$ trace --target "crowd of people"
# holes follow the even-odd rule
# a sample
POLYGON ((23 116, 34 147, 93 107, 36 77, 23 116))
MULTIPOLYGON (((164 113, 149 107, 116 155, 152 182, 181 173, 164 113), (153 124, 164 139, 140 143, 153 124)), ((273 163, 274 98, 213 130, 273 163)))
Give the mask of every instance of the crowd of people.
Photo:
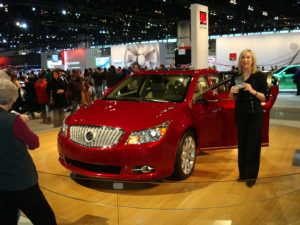
POLYGON ((28 114, 31 119, 35 119, 35 113, 39 112, 41 115, 43 124, 53 124, 55 128, 61 126, 66 115, 66 112, 74 113, 79 107, 91 104, 93 102, 97 99, 102 97, 104 92, 110 87, 116 84, 122 79, 130 74, 139 70, 140 69, 138 64, 133 64, 130 68, 126 69, 117 68, 111 65, 109 69, 104 68, 86 69, 82 72, 81 69, 74 69, 65 71, 60 69, 42 69, 37 76, 32 72, 29 74, 21 75, 12 70, 8 70, 6 71, 9 76, 9 79, 14 83, 18 90, 18 97, 12 107, 15 112, 28 114))
MULTIPOLYGON (((67 112, 73 113, 81 106, 87 105, 102 97, 103 94, 107 89, 115 84, 128 75, 140 69, 138 64, 134 63, 128 69, 112 66, 108 69, 104 68, 86 69, 83 71, 80 69, 73 69, 65 71, 61 69, 42 69, 37 76, 33 73, 22 75, 18 74, 12 70, 7 71, 12 82, 17 86, 19 95, 13 106, 13 110, 22 113, 29 114, 30 118, 35 119, 36 112, 41 112, 42 123, 49 124, 53 123, 55 128, 61 126, 67 112)), ((235 73, 239 71, 237 67, 233 66, 231 71, 235 73)), ((166 69, 166 65, 161 65, 156 69, 166 69)), ((297 90, 297 95, 299 95, 299 84, 297 90)))
MULTIPOLYGON (((74 113, 79 107, 91 104, 97 99, 101 98, 106 90, 114 85, 127 76, 140 70, 141 69, 148 69, 146 68, 140 68, 139 64, 134 63, 128 68, 116 67, 112 65, 108 69, 99 67, 93 69, 91 68, 82 70, 78 69, 64 70, 56 68, 57 69, 41 69, 37 75, 32 71, 27 74, 21 74, 17 71, 10 69, 6 70, 10 80, 15 84, 18 89, 18 97, 12 108, 15 112, 28 114, 31 119, 34 119, 37 112, 41 113, 42 122, 46 124, 53 124, 55 128, 61 126, 66 115, 66 112, 74 113)), ((165 65, 161 64, 155 69, 168 69, 165 65)))

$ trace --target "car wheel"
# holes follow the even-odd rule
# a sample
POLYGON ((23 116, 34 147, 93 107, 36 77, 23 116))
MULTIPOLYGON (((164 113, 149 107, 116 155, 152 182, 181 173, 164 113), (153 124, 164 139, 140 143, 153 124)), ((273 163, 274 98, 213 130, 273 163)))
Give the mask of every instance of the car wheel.
POLYGON ((196 160, 196 142, 194 132, 193 134, 190 130, 183 135, 183 136, 178 147, 176 155, 174 172, 172 176, 174 178, 181 180, 185 179, 191 175, 193 171, 196 160))

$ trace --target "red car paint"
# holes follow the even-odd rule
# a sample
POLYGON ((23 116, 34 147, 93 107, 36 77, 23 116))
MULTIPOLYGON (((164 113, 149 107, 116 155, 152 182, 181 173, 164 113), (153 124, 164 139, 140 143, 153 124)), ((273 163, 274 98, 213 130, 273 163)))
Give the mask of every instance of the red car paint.
MULTIPOLYGON (((220 76, 216 70, 159 70, 155 71, 144 71, 126 78, 109 90, 104 97, 88 107, 82 108, 66 119, 65 132, 59 131, 58 140, 59 161, 66 168, 80 175, 104 179, 136 181, 154 180, 172 175, 174 171, 177 150, 180 145, 182 137, 189 131, 194 134, 197 153, 202 150, 207 149, 231 148, 237 145, 236 131, 234 117, 234 101, 228 98, 228 84, 222 85, 223 89, 219 87, 212 89, 220 80, 220 76), (150 77, 153 91, 156 77, 164 77, 167 82, 176 81, 169 85, 169 89, 180 81, 185 82, 186 90, 181 93, 182 99, 175 97, 176 90, 170 97, 176 99, 172 101, 160 101, 151 96, 150 102, 146 98, 138 100, 118 92, 113 92, 130 79, 138 79, 139 75, 145 80, 150 77), (119 141, 111 146, 97 147, 88 147, 77 143, 70 138, 70 130, 71 126, 94 127, 104 126, 109 128, 123 130, 119 141), (155 127, 166 122, 170 123, 161 139, 149 143, 133 144, 127 143, 130 133, 155 127), (195 89, 201 80, 206 82, 207 88, 198 100, 193 99, 195 89), (146 173, 137 173, 132 170, 141 166, 152 166, 153 171, 146 173), (108 99, 115 95, 121 99, 108 99), (168 80, 168 76, 173 76, 168 80)), ((272 96, 264 106, 264 119, 263 144, 268 146, 269 112, 276 99, 278 92, 278 85, 276 84, 271 88, 272 96)), ((88 135, 86 130, 83 135, 88 135)))

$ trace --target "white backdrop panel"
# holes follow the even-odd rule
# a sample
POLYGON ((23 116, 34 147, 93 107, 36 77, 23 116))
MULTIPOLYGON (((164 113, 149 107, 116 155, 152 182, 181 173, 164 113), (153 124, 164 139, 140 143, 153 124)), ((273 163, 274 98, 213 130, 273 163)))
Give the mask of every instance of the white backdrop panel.
POLYGON ((266 67, 264 69, 269 69, 273 66, 278 65, 276 66, 280 67, 284 65, 300 63, 300 33, 288 33, 284 34, 275 34, 257 35, 249 36, 229 37, 225 37, 217 38, 216 43, 216 62, 218 70, 230 70, 232 65, 237 65, 237 62, 239 54, 243 49, 249 48, 253 50, 257 58, 258 65, 266 67), (229 61, 229 53, 237 53, 237 61, 229 61))

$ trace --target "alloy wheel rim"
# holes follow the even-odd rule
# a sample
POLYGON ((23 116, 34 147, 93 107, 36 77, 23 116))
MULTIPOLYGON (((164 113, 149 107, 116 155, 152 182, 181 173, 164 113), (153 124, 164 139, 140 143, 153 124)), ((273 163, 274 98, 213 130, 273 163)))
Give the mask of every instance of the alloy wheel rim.
POLYGON ((187 175, 190 174, 193 168, 195 162, 196 148, 195 141, 193 137, 191 136, 187 136, 184 140, 182 147, 181 162, 181 164, 182 172, 187 175))

